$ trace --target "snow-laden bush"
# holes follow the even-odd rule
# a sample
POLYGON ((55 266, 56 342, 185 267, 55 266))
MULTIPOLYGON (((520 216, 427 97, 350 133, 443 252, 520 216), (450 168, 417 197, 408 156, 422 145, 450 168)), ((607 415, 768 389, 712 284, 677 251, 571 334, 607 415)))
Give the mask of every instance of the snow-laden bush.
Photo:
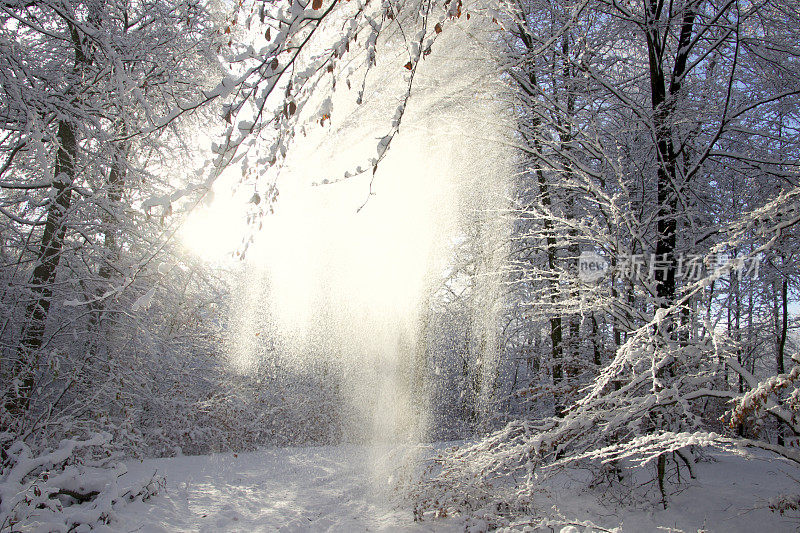
POLYGON ((740 336, 731 326, 724 328, 710 319, 712 302, 705 317, 697 316, 696 328, 685 318, 698 311, 693 307, 721 278, 735 279, 744 262, 771 251, 788 229, 799 224, 798 207, 799 189, 793 189, 719 230, 720 244, 711 251, 748 243, 749 253, 727 262, 695 282, 685 284, 669 305, 655 301, 637 312, 643 323, 630 333, 589 384, 577 390, 574 401, 556 416, 516 420, 477 442, 444 453, 431 463, 412 492, 419 517, 461 513, 499 518, 526 512, 543 479, 566 469, 584 468, 592 472, 590 483, 614 484, 620 468, 655 466, 648 474, 657 499, 666 508, 670 491, 670 475, 683 471, 691 477, 696 450, 710 447, 739 454, 745 448, 763 449, 800 464, 796 438, 800 433, 800 354, 791 356, 790 368, 748 365, 740 336), (777 437, 769 428, 779 428, 777 437))
POLYGON ((35 453, 23 440, 3 441, 4 450, 0 483, 0 529, 19 529, 47 532, 86 531, 111 520, 116 509, 132 501, 148 499, 160 489, 164 482, 163 478, 153 478, 145 483, 127 486, 120 483, 119 478, 127 471, 123 464, 111 462, 111 436, 107 433, 97 433, 84 439, 78 438, 65 439, 54 449, 35 453))
MULTIPOLYGON (((590 471, 595 481, 602 478, 605 470, 654 464, 650 479, 658 489, 656 493, 666 508, 669 491, 667 470, 683 470, 693 477, 694 450, 711 447, 739 454, 745 448, 758 448, 772 452, 800 464, 800 454, 795 447, 742 436, 736 431, 745 411, 750 416, 775 417, 797 434, 797 412, 793 406, 794 391, 782 399, 770 388, 790 386, 800 366, 800 358, 793 359, 797 366, 786 374, 767 379, 761 385, 739 365, 723 335, 713 335, 695 344, 667 343, 657 334, 655 320, 640 330, 623 346, 591 385, 583 390, 583 396, 562 416, 535 421, 519 420, 475 443, 447 450, 430 461, 420 483, 411 487, 417 515, 439 517, 458 513, 484 517, 497 527, 507 522, 507 517, 529 513, 537 490, 544 479, 567 468, 581 467, 590 471), (721 377, 727 369, 753 381, 749 394, 732 391, 721 377), (715 421, 705 417, 712 402, 719 402, 727 414, 715 421)), ((614 476, 605 476, 605 483, 614 483, 614 476)), ((664 320, 665 316, 658 312, 657 320, 664 320)))

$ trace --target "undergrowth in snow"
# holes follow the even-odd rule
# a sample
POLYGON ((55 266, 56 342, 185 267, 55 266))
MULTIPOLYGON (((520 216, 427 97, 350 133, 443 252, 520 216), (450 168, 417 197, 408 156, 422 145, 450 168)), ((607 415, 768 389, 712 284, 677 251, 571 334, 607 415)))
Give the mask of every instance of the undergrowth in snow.
POLYGON ((22 441, 14 441, 4 453, 3 469, 0 475, 0 530, 16 531, 21 530, 45 533, 91 530, 112 520, 115 513, 125 505, 135 501, 147 501, 165 485, 163 477, 153 476, 130 483, 122 479, 128 468, 122 463, 110 461, 108 446, 112 437, 106 433, 99 433, 84 439, 63 439, 56 449, 37 455, 22 441))

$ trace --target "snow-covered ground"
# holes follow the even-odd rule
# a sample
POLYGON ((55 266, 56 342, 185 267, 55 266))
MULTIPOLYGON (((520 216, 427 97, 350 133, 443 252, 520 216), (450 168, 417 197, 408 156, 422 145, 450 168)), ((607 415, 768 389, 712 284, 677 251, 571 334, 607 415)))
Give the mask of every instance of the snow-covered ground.
MULTIPOLYGON (((800 531, 800 515, 796 512, 783 516, 769 509, 769 505, 783 495, 794 495, 796 502, 800 487, 800 470, 794 464, 760 452, 748 454, 749 458, 709 450, 707 460, 692 465, 697 479, 686 479, 687 471, 683 470, 683 484, 678 492, 670 495, 666 511, 658 500, 656 485, 652 481, 646 488, 638 487, 633 491, 616 487, 601 486, 596 489, 585 489, 576 495, 576 487, 582 486, 580 474, 572 476, 563 475, 549 483, 540 496, 535 499, 537 509, 542 515, 549 509, 558 508, 548 514, 592 523, 608 529, 618 528, 625 532, 648 532, 652 531, 679 532, 768 533, 788 531, 800 531)), ((637 471, 637 478, 654 478, 654 465, 650 464, 637 471)), ((629 487, 639 483, 627 481, 629 487)), ((595 531, 592 529, 580 529, 577 531, 595 531)))
MULTIPOLYGON (((386 474, 375 474, 375 466, 389 457, 358 446, 277 449, 236 455, 231 454, 152 460, 130 463, 127 479, 146 478, 157 472, 166 476, 167 488, 149 502, 133 504, 122 509, 110 526, 115 531, 272 532, 327 531, 348 532, 373 531, 464 531, 465 525, 461 519, 453 519, 415 523, 410 509, 391 504, 386 474)), ((800 492, 797 469, 782 461, 761 457, 747 460, 739 457, 711 455, 716 460, 695 465, 698 478, 680 493, 673 496, 666 511, 654 504, 636 503, 633 497, 619 503, 619 494, 590 491, 575 493, 579 482, 569 483, 566 478, 550 484, 535 500, 537 509, 555 516, 554 505, 562 515, 577 521, 587 520, 607 528, 622 527, 622 531, 688 531, 755 532, 798 531, 800 521, 771 512, 767 507, 770 499, 780 495, 800 492)))
POLYGON ((272 532, 338 531, 343 532, 374 531, 463 531, 463 525, 451 524, 447 530, 444 523, 414 523, 411 509, 395 508, 390 501, 388 476, 375 473, 374 465, 382 458, 369 448, 357 446, 319 447, 276 449, 235 455, 225 454, 152 460, 129 464, 130 472, 125 475, 146 478, 157 472, 167 477, 166 490, 147 502, 134 504, 124 508, 111 525, 115 531, 272 532))

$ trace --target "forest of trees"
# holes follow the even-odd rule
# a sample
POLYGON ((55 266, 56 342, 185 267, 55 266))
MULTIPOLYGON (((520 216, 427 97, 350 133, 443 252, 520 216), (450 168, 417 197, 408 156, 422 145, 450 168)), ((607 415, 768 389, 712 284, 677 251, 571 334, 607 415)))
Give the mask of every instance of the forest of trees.
MULTIPOLYGON (((759 448, 800 464, 800 353, 798 343, 800 172, 800 2, 755 0, 248 0, 218 3, 195 0, 1 0, 0 34, 0 529, 22 523, 38 508, 60 516, 71 506, 90 508, 80 520, 106 520, 123 499, 145 499, 158 490, 158 481, 105 498, 73 488, 74 480, 89 471, 115 476, 114 463, 123 457, 159 457, 357 440, 344 419, 344 375, 352 369, 330 357, 311 358, 302 368, 283 364, 279 335, 265 324, 257 363, 245 373, 229 363, 237 303, 248 290, 238 278, 251 243, 279 200, 281 172, 312 129, 333 137, 364 126, 344 119, 355 106, 369 107, 370 152, 348 155, 346 174, 326 176, 323 186, 363 179, 366 202, 410 116, 470 99, 492 100, 504 110, 494 130, 513 171, 506 178, 487 174, 485 188, 502 195, 473 203, 451 244, 449 265, 426 283, 415 354, 404 362, 427 414, 427 441, 468 440, 472 443, 446 453, 412 487, 415 512, 465 512, 492 504, 498 515, 524 508, 540 474, 580 464, 593 470, 599 483, 621 483, 624 459, 638 459, 654 480, 654 498, 666 508, 678 471, 690 473, 701 448, 759 448), (255 192, 243 216, 251 227, 232 261, 220 266, 185 253, 177 235, 192 211, 213 202, 211 187, 227 171, 255 192), (452 95, 428 94, 426 61, 444 61, 447 51, 472 55, 480 48, 494 80, 470 80, 471 72, 438 72, 465 81, 452 95), (490 491, 496 479, 519 470, 518 484, 490 491)), ((64 519, 64 531, 78 524, 75 517, 64 519)))

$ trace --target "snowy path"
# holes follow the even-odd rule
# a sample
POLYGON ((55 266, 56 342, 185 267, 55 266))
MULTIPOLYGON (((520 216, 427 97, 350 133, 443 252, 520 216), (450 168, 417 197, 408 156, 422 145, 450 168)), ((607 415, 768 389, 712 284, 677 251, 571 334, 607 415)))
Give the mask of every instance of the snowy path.
MULTIPOLYGON (((371 474, 369 466, 373 459, 366 448, 353 446, 302 448, 263 451, 237 455, 229 454, 154 460, 129 465, 130 471, 126 476, 149 477, 156 471, 167 476, 167 489, 148 502, 134 504, 123 509, 111 525, 115 531, 264 532, 334 531, 339 532, 376 531, 433 531, 433 524, 414 524, 410 509, 395 509, 381 497, 380 481, 371 474)), ((437 522, 436 531, 463 531, 463 527, 437 522)))
MULTIPOLYGON (((409 508, 391 506, 384 494, 388 486, 386 476, 375 475, 370 465, 393 463, 391 459, 359 446, 327 446, 314 448, 286 448, 235 455, 229 454, 152 460, 129 464, 130 472, 124 477, 146 479, 156 471, 167 477, 167 488, 149 502, 132 504, 120 510, 109 530, 116 532, 354 532, 374 531, 409 532, 463 532, 466 526, 461 518, 414 523, 409 508)), ((550 514, 554 506, 564 516, 613 528, 621 525, 624 532, 664 531, 769 532, 798 531, 800 524, 795 515, 782 517, 766 508, 770 499, 782 494, 797 494, 797 467, 764 454, 749 459, 712 453, 713 460, 695 465, 699 477, 672 496, 668 511, 653 502, 657 499, 639 500, 617 490, 588 491, 578 489, 584 483, 572 476, 560 477, 543 486, 534 499, 539 512, 550 514)))

